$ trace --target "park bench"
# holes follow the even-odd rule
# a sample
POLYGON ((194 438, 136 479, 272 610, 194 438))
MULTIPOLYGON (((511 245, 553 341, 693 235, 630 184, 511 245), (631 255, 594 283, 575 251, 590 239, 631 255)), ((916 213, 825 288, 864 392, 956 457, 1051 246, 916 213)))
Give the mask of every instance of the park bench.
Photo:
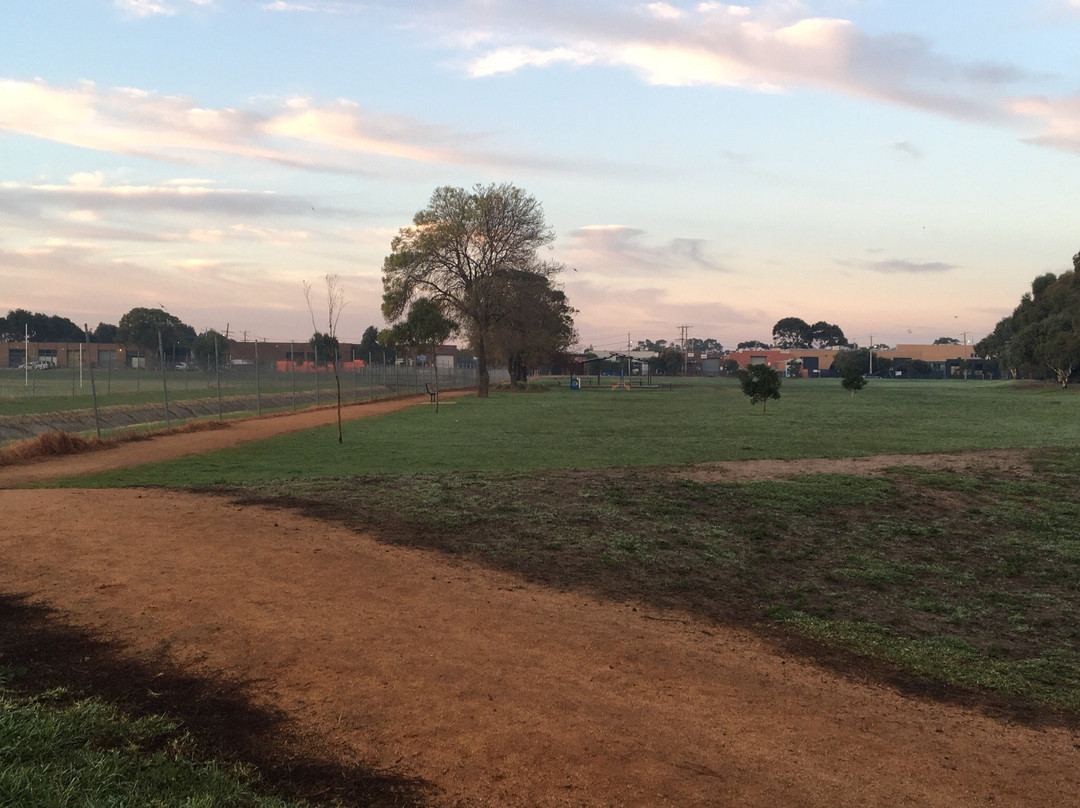
POLYGON ((437 388, 433 388, 429 383, 425 383, 425 389, 430 398, 430 403, 438 403, 439 390, 437 388))

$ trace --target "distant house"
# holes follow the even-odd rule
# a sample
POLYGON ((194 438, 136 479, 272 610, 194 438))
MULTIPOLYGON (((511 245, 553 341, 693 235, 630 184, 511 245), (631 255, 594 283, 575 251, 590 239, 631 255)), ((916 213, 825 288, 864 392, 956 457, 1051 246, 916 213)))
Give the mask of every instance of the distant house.
POLYGON ((72 368, 119 369, 127 367, 140 367, 145 361, 137 346, 114 343, 50 342, 0 342, 0 368, 17 368, 27 362, 43 362, 54 368, 72 368))
MULTIPOLYGON (((959 376, 960 372, 952 373, 949 368, 962 368, 961 363, 970 363, 966 367, 973 367, 972 363, 978 362, 980 374, 989 372, 974 355, 972 346, 956 345, 931 345, 901 344, 892 349, 873 352, 874 356, 891 360, 894 369, 901 368, 906 361, 918 360, 929 365, 932 374, 940 378, 946 375, 959 376)), ((836 354, 843 349, 830 348, 826 349, 772 349, 730 352, 725 358, 734 360, 744 369, 751 364, 764 363, 781 372, 786 370, 788 361, 792 359, 800 360, 802 367, 801 375, 805 377, 828 375, 836 354)))

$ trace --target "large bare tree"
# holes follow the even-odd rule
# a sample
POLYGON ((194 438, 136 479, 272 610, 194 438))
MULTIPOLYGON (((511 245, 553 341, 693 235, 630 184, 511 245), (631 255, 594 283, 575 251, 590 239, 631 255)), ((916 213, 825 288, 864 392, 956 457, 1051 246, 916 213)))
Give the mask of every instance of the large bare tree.
POLYGON ((470 335, 478 366, 479 397, 489 396, 489 345, 493 329, 507 316, 509 305, 504 286, 507 274, 524 272, 550 279, 562 266, 539 259, 538 250, 554 241, 554 233, 546 223, 541 203, 523 190, 509 183, 474 186, 471 190, 451 187, 436 188, 426 208, 417 212, 410 227, 402 228, 393 240, 383 268, 384 299, 382 312, 390 322, 400 318, 415 297, 430 297, 470 335))

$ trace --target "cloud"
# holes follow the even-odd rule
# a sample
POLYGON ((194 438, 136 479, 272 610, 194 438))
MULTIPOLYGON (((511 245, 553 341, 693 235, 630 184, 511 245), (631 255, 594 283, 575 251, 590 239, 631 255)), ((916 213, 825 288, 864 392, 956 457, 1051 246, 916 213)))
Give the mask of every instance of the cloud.
POLYGON ((676 238, 663 245, 650 245, 645 243, 646 231, 619 225, 595 225, 581 228, 570 233, 571 243, 566 249, 564 260, 581 271, 604 274, 676 274, 703 270, 715 273, 727 272, 726 268, 707 254, 708 242, 702 239, 676 238))
POLYGON ((892 149, 913 159, 922 159, 924 155, 915 145, 908 141, 896 141, 887 145, 892 149))
POLYGON ((187 97, 162 95, 136 88, 103 88, 86 81, 73 88, 57 88, 40 81, 30 82, 0 79, 0 129, 84 148, 187 164, 206 164, 222 158, 236 156, 304 169, 365 175, 390 172, 391 161, 498 167, 541 167, 545 162, 498 155, 488 145, 485 135, 460 133, 403 116, 374 114, 347 100, 320 103, 302 96, 272 103, 265 109, 205 108, 187 97))
MULTIPOLYGON (((71 177, 68 184, 27 184, 12 182, 0 183, 0 209, 34 216, 44 209, 60 207, 72 211, 124 210, 144 214, 159 211, 180 211, 213 214, 226 213, 240 215, 297 215, 311 211, 308 202, 296 197, 269 192, 210 188, 204 185, 108 185, 98 174, 78 174, 71 177)), ((335 211, 323 210, 328 215, 335 211)))
POLYGON ((1010 62, 954 58, 935 49, 925 38, 909 34, 870 34, 848 19, 811 14, 801 2, 767 2, 750 7, 719 2, 679 3, 599 3, 583 6, 553 1, 555 8, 514 0, 497 3, 465 4, 450 13, 416 15, 415 24, 436 27, 441 40, 463 49, 467 74, 479 78, 531 69, 599 66, 629 69, 651 85, 735 87, 771 93, 810 88, 867 98, 957 118, 1000 123, 1011 122, 1004 105, 1009 88, 1036 78, 1010 62), (449 36, 444 29, 455 29, 457 36, 449 36))
POLYGON ((1015 99, 1009 106, 1015 114, 1039 121, 1043 132, 1038 135, 1028 137, 1024 140, 1035 145, 1048 146, 1080 154, 1080 95, 1066 98, 1029 97, 1015 99))
POLYGON ((941 262, 919 262, 897 259, 884 260, 868 262, 857 262, 858 267, 871 271, 886 274, 930 274, 950 272, 959 268, 957 265, 941 262))
POLYGON ((751 331, 759 331, 767 336, 776 317, 751 305, 735 305, 721 296, 679 293, 668 286, 649 285, 631 288, 624 284, 596 283, 566 279, 567 294, 582 313, 575 319, 582 345, 613 349, 626 346, 627 324, 633 324, 632 340, 664 338, 670 341, 679 337, 678 325, 693 324, 691 336, 702 338, 718 338, 725 344, 737 342, 736 335, 751 331))
POLYGON ((316 13, 337 14, 346 12, 357 8, 344 2, 330 2, 326 0, 314 2, 290 2, 286 0, 276 0, 272 2, 264 3, 261 8, 266 11, 275 12, 300 13, 316 13))
POLYGON ((208 7, 213 5, 213 0, 183 0, 179 2, 170 2, 166 0, 114 0, 115 6, 126 16, 136 18, 145 18, 157 16, 175 16, 178 12, 191 6, 208 7))

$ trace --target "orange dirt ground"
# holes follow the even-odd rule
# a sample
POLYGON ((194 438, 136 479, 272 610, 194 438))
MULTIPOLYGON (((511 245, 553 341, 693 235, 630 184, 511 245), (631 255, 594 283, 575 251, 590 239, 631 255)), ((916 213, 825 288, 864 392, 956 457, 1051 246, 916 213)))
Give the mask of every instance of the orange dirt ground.
MULTIPOLYGON (((219 498, 162 490, 10 490, 0 490, 0 594, 51 607, 64 623, 111 642, 126 657, 214 681, 241 681, 252 704, 286 716, 292 738, 315 754, 422 785, 421 805, 444 806, 1064 806, 1080 804, 1080 735, 1067 728, 1021 725, 945 703, 917 699, 818 667, 742 630, 630 603, 614 603, 547 589, 427 551, 387 546, 343 528, 285 512, 233 505, 219 498)), ((186 454, 335 420, 332 409, 237 423, 224 430, 161 438, 113 449, 0 470, 0 486, 186 454)), ((351 407, 347 417, 370 415, 415 403, 416 399, 351 407)))

